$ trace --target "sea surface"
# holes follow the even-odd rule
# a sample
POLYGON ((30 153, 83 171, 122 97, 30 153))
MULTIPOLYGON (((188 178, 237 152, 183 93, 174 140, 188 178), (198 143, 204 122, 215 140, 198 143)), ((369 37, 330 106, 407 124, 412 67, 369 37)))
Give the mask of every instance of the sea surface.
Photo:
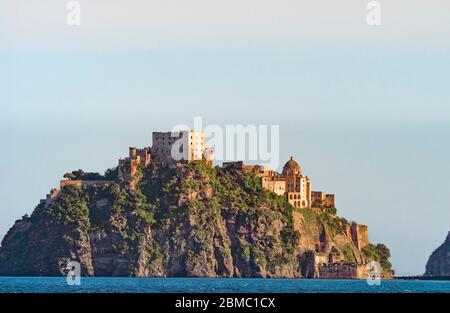
POLYGON ((246 279, 230 278, 226 279, 214 278, 102 278, 82 277, 79 285, 68 285, 66 277, 0 277, 0 293, 7 293, 140 293, 190 293, 194 292, 209 293, 244 293, 248 292, 265 293, 392 293, 443 292, 450 293, 450 281, 397 280, 381 281, 381 285, 370 285, 364 280, 324 280, 302 279, 246 279))

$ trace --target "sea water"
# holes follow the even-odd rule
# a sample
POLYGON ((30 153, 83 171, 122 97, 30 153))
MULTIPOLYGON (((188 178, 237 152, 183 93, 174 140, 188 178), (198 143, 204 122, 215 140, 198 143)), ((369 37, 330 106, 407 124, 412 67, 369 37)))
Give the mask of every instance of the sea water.
POLYGON ((371 284, 364 280, 301 279, 275 279, 205 278, 140 278, 82 277, 79 285, 69 285, 65 277, 0 277, 0 292, 5 293, 137 293, 189 293, 193 292, 208 293, 244 293, 248 292, 263 293, 384 293, 450 292, 450 281, 398 280, 381 281, 379 285, 371 284))

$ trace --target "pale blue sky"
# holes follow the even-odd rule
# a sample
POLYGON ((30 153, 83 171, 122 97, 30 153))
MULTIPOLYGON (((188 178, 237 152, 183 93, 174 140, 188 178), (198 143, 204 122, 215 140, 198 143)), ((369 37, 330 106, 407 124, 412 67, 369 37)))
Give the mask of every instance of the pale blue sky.
POLYGON ((335 193, 339 213, 348 219, 369 225, 371 241, 385 243, 391 248, 393 265, 399 274, 422 274, 428 256, 444 239, 449 230, 450 156, 450 41, 449 2, 437 1, 382 1, 382 25, 376 28, 365 25, 365 1, 317 1, 309 5, 307 1, 205 1, 201 0, 183 1, 82 1, 82 25, 76 29, 65 26, 65 1, 0 1, 0 141, 3 147, 0 157, 0 238, 24 213, 30 213, 38 202, 59 180, 66 171, 80 168, 101 171, 116 164, 118 158, 126 154, 128 146, 150 145, 152 130, 169 130, 176 124, 192 123, 194 116, 202 116, 206 124, 276 124, 280 126, 282 160, 295 156, 315 188, 335 193))

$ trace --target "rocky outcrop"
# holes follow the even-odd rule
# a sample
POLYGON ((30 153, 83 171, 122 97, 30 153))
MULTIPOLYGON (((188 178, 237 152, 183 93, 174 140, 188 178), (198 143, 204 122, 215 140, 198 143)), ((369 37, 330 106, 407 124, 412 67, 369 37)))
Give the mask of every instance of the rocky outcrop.
POLYGON ((323 263, 363 263, 372 258, 356 247, 348 231, 349 223, 333 213, 318 209, 295 209, 284 198, 261 188, 260 180, 254 175, 235 169, 212 168, 201 161, 174 169, 154 165, 142 171, 140 178, 133 187, 123 184, 66 186, 52 202, 39 204, 31 216, 17 221, 2 241, 0 251, 0 275, 35 275, 56 276, 65 274, 68 261, 78 261, 81 265, 82 275, 91 276, 189 277, 319 277, 323 271, 323 263))
POLYGON ((426 265, 426 270, 425 275, 430 276, 450 276, 450 232, 449 232, 443 244, 434 251, 431 255, 426 265))

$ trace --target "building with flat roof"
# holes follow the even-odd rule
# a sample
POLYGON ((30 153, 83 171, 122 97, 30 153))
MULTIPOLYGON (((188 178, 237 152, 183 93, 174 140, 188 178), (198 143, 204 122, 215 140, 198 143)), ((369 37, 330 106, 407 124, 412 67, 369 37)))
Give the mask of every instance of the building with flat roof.
POLYGON ((202 131, 198 131, 188 130, 190 131, 168 132, 153 132, 152 137, 152 142, 153 144, 151 149, 153 161, 170 164, 175 163, 188 163, 195 160, 206 160, 212 163, 213 155, 212 149, 207 146, 205 142, 205 133, 202 131))

